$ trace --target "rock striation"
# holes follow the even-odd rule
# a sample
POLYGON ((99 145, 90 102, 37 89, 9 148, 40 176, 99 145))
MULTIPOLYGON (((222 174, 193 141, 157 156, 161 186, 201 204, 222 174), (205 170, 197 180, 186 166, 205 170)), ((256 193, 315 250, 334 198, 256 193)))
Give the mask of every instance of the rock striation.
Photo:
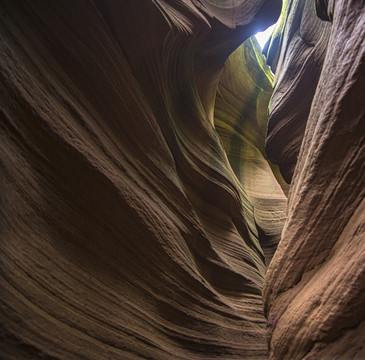
POLYGON ((269 51, 266 50, 267 62, 275 73, 275 89, 270 104, 270 119, 268 128, 266 150, 269 157, 274 163, 279 165, 282 174, 285 180, 290 183, 294 172, 312 102, 318 83, 326 51, 331 25, 327 22, 321 20, 317 17, 314 2, 310 0, 286 1, 281 20, 271 39, 269 51))
POLYGON ((365 2, 358 0, 285 0, 281 20, 265 52, 271 72, 250 35, 274 23, 280 14, 281 0, 72 0, 50 1, 0 0, 0 359, 159 359, 245 359, 254 360, 365 359, 365 169, 365 106, 365 2))
POLYGON ((1 168, 0 315, 0 357, 4 359, 267 359, 266 320, 263 313, 262 290, 266 267, 257 224, 259 218, 242 185, 233 172, 213 124, 214 102, 218 81, 228 55, 259 28, 272 24, 280 13, 280 1, 237 1, 233 7, 230 1, 116 1, 87 0, 41 1, 1 0, 0 5, 1 59, 0 63, 1 125, 0 164, 1 168))
POLYGON ((312 1, 288 1, 286 18, 291 19, 275 37, 281 39, 280 45, 269 50, 269 58, 278 59, 276 67, 277 77, 271 110, 267 150, 270 155, 282 157, 281 167, 288 176, 294 171, 288 199, 288 214, 279 245, 267 273, 264 290, 264 300, 268 323, 271 359, 364 359, 365 355, 365 196, 365 109, 363 99, 365 88, 365 3, 360 1, 317 1, 317 11, 324 24, 319 26, 312 1), (300 89, 307 90, 308 76, 312 82, 310 95, 303 93, 305 110, 300 110, 301 104, 298 97, 300 89), (316 39, 309 48, 302 44, 303 33, 316 39), (292 147, 298 155, 297 160, 283 154, 292 147), (287 138, 285 128, 297 127, 297 131, 287 138), (310 35, 310 28, 314 32, 322 28, 324 33, 310 35), (280 120, 277 114, 284 114, 280 120), (316 49, 322 41, 321 49, 316 49))
POLYGON ((247 198, 243 198, 246 203, 251 203, 254 210, 254 219, 258 232, 259 240, 265 254, 267 264, 269 263, 280 239, 282 227, 286 218, 287 199, 284 193, 288 190, 288 186, 282 178, 278 167, 268 161, 265 149, 265 143, 268 119, 267 111, 272 91, 273 74, 267 65, 255 38, 253 37, 240 46, 228 59, 220 79, 215 102, 215 127, 222 140, 223 145, 233 171, 242 185, 247 198))

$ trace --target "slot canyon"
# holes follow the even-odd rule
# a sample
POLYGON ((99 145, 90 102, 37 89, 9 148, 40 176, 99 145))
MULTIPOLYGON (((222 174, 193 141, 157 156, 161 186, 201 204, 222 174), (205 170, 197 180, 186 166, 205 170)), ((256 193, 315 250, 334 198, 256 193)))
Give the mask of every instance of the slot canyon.
POLYGON ((239 359, 258 360, 365 360, 365 0, 189 0, 0 0, 0 182, 0 360, 43 360, 129 360, 140 359, 163 360, 239 359), (273 33, 262 50, 254 35, 276 23, 273 33))

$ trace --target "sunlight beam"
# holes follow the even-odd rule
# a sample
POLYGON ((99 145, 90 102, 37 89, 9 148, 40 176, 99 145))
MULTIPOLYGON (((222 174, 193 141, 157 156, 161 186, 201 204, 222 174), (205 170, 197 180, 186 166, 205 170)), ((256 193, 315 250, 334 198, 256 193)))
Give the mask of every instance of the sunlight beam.
POLYGON ((273 25, 266 29, 265 31, 255 34, 255 36, 261 48, 262 50, 265 44, 268 40, 272 33, 276 25, 277 24, 273 24, 273 25))

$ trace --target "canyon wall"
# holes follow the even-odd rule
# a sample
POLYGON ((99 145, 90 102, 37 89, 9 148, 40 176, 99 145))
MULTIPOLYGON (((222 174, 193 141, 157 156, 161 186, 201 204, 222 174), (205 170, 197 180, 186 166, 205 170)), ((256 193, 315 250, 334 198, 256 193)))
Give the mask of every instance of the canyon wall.
POLYGON ((266 151, 273 161, 277 160, 287 180, 292 179, 288 201, 288 213, 281 240, 267 273, 264 290, 265 311, 267 316, 271 359, 365 359, 365 353, 365 173, 365 109, 364 105, 365 83, 365 3, 361 1, 330 1, 320 0, 316 2, 318 18, 312 1, 288 1, 285 16, 286 24, 274 34, 268 54, 269 61, 276 70, 275 88, 272 99, 266 151))
POLYGON ((362 359, 364 355, 365 262, 364 235, 364 93, 365 5, 361 0, 286 1, 281 22, 265 52, 269 64, 275 72, 275 81, 254 39, 244 40, 275 22, 280 13, 280 0, 169 0, 76 0, 50 1, 0 0, 0 131, 0 358, 5 359, 182 359, 362 359))
POLYGON ((265 142, 268 123, 268 114, 267 110, 272 93, 274 75, 266 64, 259 45, 254 36, 241 45, 227 60, 219 82, 215 104, 215 127, 219 135, 233 171, 247 195, 246 202, 251 203, 253 207, 253 214, 260 242, 265 255, 266 265, 270 262, 279 241, 286 216, 287 199, 284 193, 288 191, 288 186, 281 176, 279 168, 268 161, 265 149, 265 142))
MULTIPOLYGON (((247 193, 232 169, 213 124, 214 102, 218 81, 228 55, 257 30, 273 23, 280 13, 280 1, 239 1, 233 8, 230 1, 94 1, 88 0, 42 1, 1 0, 1 41, 1 158, 0 352, 1 359, 222 359, 267 359, 266 320, 263 313, 262 292, 266 266, 260 239, 264 239, 256 225, 262 215, 256 214, 247 193)), ((266 129, 261 125, 261 147, 266 129)), ((271 235, 277 240, 278 228, 271 235)))

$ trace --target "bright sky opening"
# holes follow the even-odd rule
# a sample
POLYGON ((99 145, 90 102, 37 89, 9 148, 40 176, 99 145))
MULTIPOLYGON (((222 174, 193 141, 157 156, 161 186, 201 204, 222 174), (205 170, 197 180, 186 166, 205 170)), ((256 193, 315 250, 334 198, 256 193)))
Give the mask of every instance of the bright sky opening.
POLYGON ((273 31, 276 24, 273 24, 273 25, 266 29, 265 31, 255 34, 255 36, 262 50, 267 41, 271 35, 273 31))

